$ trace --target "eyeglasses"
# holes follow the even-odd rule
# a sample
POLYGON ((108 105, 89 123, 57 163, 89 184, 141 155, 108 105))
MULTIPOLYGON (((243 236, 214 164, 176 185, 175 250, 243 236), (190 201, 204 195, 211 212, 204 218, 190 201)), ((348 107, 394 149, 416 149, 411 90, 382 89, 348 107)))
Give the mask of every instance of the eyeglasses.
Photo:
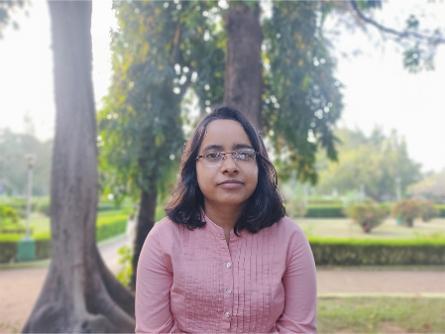
POLYGON ((254 149, 243 149, 242 150, 238 150, 230 152, 217 151, 215 152, 207 152, 203 154, 197 156, 196 161, 202 159, 207 165, 212 166, 218 165, 225 159, 227 155, 231 155, 232 159, 236 162, 245 162, 247 163, 255 161, 257 153, 254 149))

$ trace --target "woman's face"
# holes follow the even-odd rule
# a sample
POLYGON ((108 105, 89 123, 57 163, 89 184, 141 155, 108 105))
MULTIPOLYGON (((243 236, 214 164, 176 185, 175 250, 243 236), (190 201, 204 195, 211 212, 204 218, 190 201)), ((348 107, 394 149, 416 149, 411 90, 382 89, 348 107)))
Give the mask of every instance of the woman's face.
POLYGON ((236 121, 230 120, 216 120, 211 122, 207 125, 206 132, 200 147, 198 156, 203 156, 196 163, 197 178, 200 189, 204 196, 205 205, 234 207, 239 208, 245 203, 255 190, 258 182, 258 170, 256 159, 244 159, 249 156, 243 153, 250 153, 254 150, 248 137, 241 124, 236 121), (214 159, 218 152, 233 152, 235 151, 240 152, 242 159, 236 160, 230 153, 225 155, 223 160, 214 159), (212 159, 206 159, 206 156, 212 159))

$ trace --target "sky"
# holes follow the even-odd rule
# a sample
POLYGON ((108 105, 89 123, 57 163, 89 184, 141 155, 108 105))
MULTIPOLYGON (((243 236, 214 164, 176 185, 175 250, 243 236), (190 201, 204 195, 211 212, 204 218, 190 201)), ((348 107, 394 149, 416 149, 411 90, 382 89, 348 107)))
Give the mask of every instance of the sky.
MULTIPOLYGON (((383 43, 380 35, 371 28, 365 33, 359 29, 352 32, 332 20, 332 30, 336 29, 342 32, 335 41, 334 55, 337 59, 337 78, 342 82, 345 107, 338 125, 361 129, 368 134, 378 125, 387 135, 394 128, 406 141, 410 157, 422 164, 424 171, 445 169, 445 100, 443 96, 445 81, 445 45, 438 49, 434 71, 411 74, 403 68, 401 55, 393 43, 383 43)), ((18 31, 7 27, 0 42, 0 90, 3 94, 0 100, 0 128, 9 128, 16 132, 24 132, 24 117, 31 118, 37 136, 44 140, 52 137, 55 111, 53 93, 52 60, 49 15, 46 0, 33 0, 27 9, 28 15, 18 12, 15 16, 19 26, 18 31)), ((93 1, 92 33, 93 47, 93 78, 95 93, 96 107, 100 109, 102 96, 106 95, 111 78, 111 57, 109 47, 110 28, 116 25, 109 1, 93 1)), ((445 0, 396 0, 385 3, 383 9, 375 14, 377 19, 391 27, 403 27, 403 22, 412 11, 425 15, 422 24, 445 28, 445 0)))

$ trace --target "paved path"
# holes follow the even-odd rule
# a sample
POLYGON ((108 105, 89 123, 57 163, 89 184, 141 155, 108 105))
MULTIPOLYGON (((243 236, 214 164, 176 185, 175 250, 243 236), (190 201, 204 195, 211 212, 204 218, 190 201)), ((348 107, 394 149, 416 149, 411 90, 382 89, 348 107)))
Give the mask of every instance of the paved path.
MULTIPOLYGON (((318 268, 317 273, 318 292, 320 296, 353 296, 362 295, 366 296, 379 295, 410 296, 422 296, 445 297, 445 267, 424 268, 420 270, 404 269, 392 269, 382 270, 382 267, 365 269, 337 268, 318 268)), ((0 269, 0 333, 20 331, 34 304, 46 276, 48 261, 21 268, 16 266, 0 269)), ((117 249, 128 243, 126 238, 119 238, 100 246, 100 251, 108 266, 116 273, 119 269, 117 249)))

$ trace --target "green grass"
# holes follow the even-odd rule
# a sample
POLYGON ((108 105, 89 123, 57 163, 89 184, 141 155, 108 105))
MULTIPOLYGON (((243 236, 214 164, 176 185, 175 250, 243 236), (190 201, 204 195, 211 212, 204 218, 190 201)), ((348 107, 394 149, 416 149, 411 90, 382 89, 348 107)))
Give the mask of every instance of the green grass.
POLYGON ((445 333, 445 298, 405 298, 383 297, 346 297, 342 298, 328 297, 319 298, 318 305, 318 327, 319 333, 415 333, 445 333))
MULTIPOLYGON (((48 239, 50 236, 50 221, 48 217, 40 213, 32 213, 30 220, 30 226, 32 230, 32 237, 37 240, 38 239, 48 239)), ((116 210, 112 211, 98 212, 97 221, 97 226, 113 223, 117 221, 127 220, 128 214, 121 210, 116 210)), ((25 234, 8 234, 0 233, 0 241, 17 241, 23 238, 25 234)), ((23 224, 25 222, 20 222, 23 224)))
POLYGON ((368 234, 363 233, 360 227, 349 219, 321 219, 299 218, 294 218, 297 223, 304 231, 307 237, 311 237, 322 238, 326 237, 330 238, 361 239, 412 239, 437 238, 441 239, 445 238, 445 218, 437 218, 427 223, 417 220, 413 228, 397 225, 394 219, 386 219, 383 224, 375 228, 368 234))

